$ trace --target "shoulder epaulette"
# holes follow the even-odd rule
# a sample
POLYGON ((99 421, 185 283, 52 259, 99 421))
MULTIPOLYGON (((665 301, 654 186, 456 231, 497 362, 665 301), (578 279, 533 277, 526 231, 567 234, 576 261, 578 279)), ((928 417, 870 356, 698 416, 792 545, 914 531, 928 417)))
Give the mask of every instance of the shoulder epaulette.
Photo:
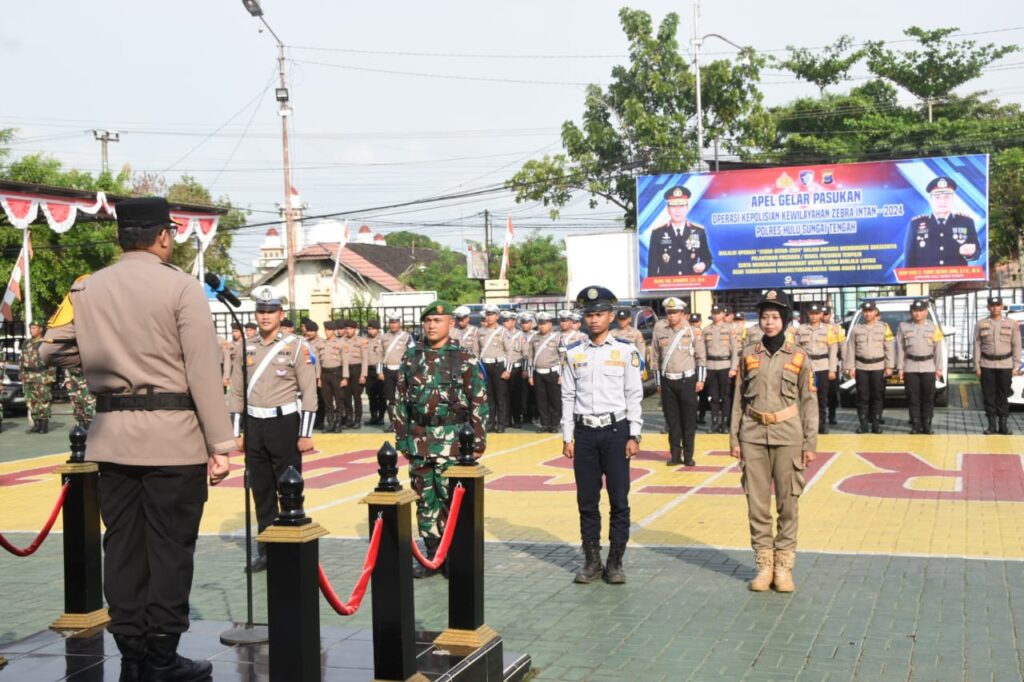
POLYGON ((160 264, 171 269, 180 273, 185 274, 183 270, 182 270, 178 267, 170 263, 161 261, 161 263, 160 264))
POLYGON ((613 337, 615 340, 619 342, 624 344, 631 345, 632 343, 633 342, 628 339, 619 337, 613 337))
POLYGON ((573 348, 582 344, 582 339, 573 342, 566 346, 564 347, 567 351, 572 349, 573 348))

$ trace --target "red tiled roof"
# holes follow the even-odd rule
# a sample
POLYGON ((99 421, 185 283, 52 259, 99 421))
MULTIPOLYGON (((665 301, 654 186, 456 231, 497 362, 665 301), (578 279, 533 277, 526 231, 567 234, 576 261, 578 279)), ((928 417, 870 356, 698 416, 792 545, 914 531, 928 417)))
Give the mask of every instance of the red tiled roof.
MULTIPOLYGON (((404 291, 408 289, 396 277, 373 264, 346 246, 341 252, 341 264, 346 267, 376 282, 381 286, 390 291, 404 291)), ((296 260, 317 260, 328 259, 333 261, 337 252, 337 243, 321 243, 308 246, 296 254, 296 260)))

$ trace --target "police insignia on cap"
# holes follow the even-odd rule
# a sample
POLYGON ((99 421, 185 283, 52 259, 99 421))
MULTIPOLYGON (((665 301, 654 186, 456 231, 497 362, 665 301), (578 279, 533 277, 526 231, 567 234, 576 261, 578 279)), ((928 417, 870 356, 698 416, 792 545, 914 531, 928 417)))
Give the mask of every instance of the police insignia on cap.
POLYGON ((773 301, 777 299, 778 295, 776 291, 774 290, 770 290, 766 295, 766 300, 771 301, 773 301))
POLYGON ((590 300, 595 300, 598 296, 598 292, 595 288, 591 288, 587 290, 587 295, 590 300))
POLYGON ((259 294, 259 300, 262 302, 268 302, 272 300, 272 292, 268 289, 263 289, 259 294))
POLYGON ((948 185, 947 181, 944 179, 939 179, 937 183, 936 182, 936 187, 940 189, 946 189, 948 185))

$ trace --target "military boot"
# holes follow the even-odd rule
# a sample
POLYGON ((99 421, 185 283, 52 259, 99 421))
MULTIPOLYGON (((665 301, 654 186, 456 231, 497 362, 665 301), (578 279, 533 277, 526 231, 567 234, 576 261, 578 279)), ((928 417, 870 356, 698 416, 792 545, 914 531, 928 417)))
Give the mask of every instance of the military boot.
POLYGON ((861 434, 868 433, 870 429, 866 414, 858 409, 858 415, 859 425, 855 433, 861 434))
POLYGON ((602 575, 603 568, 600 553, 601 549, 599 540, 584 540, 582 545, 584 554, 584 565, 574 578, 574 583, 584 584, 588 584, 592 582, 602 575))
MULTIPOLYGON (((46 434, 49 432, 48 423, 49 419, 41 419, 39 423, 40 423, 39 434, 46 434)), ((1005 426, 1005 418, 1003 422, 1005 426)))
POLYGON ((756 551, 756 555, 755 560, 758 571, 757 575, 753 578, 749 584, 750 591, 764 592, 769 590, 773 581, 774 563, 774 550, 770 549, 762 549, 756 551))
POLYGON ((918 420, 912 417, 910 420, 910 434, 918 434, 923 432, 921 427, 919 424, 918 420))
POLYGON ((997 418, 996 416, 988 416, 987 420, 988 424, 987 428, 982 432, 986 435, 990 435, 998 433, 997 418))
MULTIPOLYGON (((437 574, 440 569, 429 569, 423 566, 416 557, 413 557, 413 577, 416 579, 423 579, 437 574)), ((435 556, 440 543, 440 538, 426 537, 422 539, 426 550, 425 558, 432 561, 435 556)))
POLYGON ((622 559, 625 549, 625 544, 612 543, 609 552, 607 562, 604 568, 603 577, 604 581, 609 584, 622 584, 626 583, 626 576, 622 568, 622 559))
POLYGON ((795 552, 788 550, 775 550, 774 557, 774 563, 773 586, 777 592, 787 593, 795 591, 795 585, 792 575, 792 570, 795 565, 795 552))
POLYGON ((932 435, 934 432, 932 428, 932 416, 923 417, 921 429, 921 433, 925 434, 932 435))
POLYGON ((38 433, 40 432, 41 420, 35 420, 32 427, 30 429, 26 430, 26 434, 38 433))
POLYGON ((877 419, 872 422, 871 429, 871 433, 876 434, 882 434, 883 430, 881 424, 883 423, 877 419))
POLYGON ((146 638, 141 635, 134 635, 112 634, 115 642, 122 656, 119 682, 141 682, 143 678, 146 659, 146 638))
POLYGON ((194 661, 177 654, 178 643, 180 638, 180 634, 160 634, 150 633, 146 636, 148 667, 146 679, 149 682, 202 682, 210 679, 212 674, 212 664, 207 660, 194 661))
POLYGON ((998 419, 998 433, 1004 435, 1012 435, 1012 430, 1008 426, 1008 417, 1004 416, 1000 416, 998 419))

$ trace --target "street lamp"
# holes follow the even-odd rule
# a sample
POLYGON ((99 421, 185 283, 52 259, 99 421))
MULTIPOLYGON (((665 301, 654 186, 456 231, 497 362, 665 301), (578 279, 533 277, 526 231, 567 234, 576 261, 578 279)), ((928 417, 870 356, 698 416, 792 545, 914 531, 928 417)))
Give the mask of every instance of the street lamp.
POLYGON ((289 139, 288 128, 288 117, 291 113, 289 92, 286 81, 284 44, 266 21, 259 0, 242 0, 243 5, 250 15, 260 20, 276 41, 278 49, 279 85, 275 90, 275 98, 278 103, 282 126, 282 139, 284 170, 284 213, 286 238, 288 289, 288 306, 293 316, 296 304, 295 285, 295 246, 297 242, 295 231, 296 227, 293 213, 289 139))

